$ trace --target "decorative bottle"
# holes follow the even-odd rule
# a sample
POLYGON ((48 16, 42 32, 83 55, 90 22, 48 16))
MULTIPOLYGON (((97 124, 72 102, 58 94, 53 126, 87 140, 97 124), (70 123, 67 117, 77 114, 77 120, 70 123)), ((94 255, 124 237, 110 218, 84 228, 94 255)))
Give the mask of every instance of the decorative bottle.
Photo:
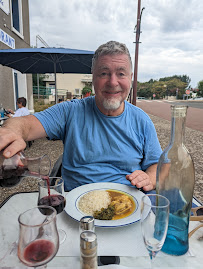
POLYGON ((162 195, 169 199, 170 205, 169 224, 165 242, 162 248, 163 252, 173 255, 182 255, 186 253, 189 247, 188 236, 188 229, 194 188, 195 178, 195 174, 193 161, 184 144, 185 125, 187 110, 187 106, 171 106, 172 113, 171 128, 171 136, 169 144, 160 157, 157 168, 157 172, 156 187, 157 193, 162 195))

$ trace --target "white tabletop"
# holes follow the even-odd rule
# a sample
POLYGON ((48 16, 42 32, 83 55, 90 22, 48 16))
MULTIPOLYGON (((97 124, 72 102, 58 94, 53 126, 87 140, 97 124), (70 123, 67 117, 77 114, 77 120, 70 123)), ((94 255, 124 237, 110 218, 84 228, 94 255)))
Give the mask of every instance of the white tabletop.
MULTIPOLYGON (((141 234, 140 222, 138 222, 124 227, 114 228, 102 228, 96 227, 96 231, 98 243, 98 255, 103 256, 120 256, 120 268, 114 265, 104 266, 100 267, 112 269, 129 267, 134 268, 145 268, 149 267, 149 257, 143 242, 141 234)), ((19 214, 30 208, 37 206, 37 197, 38 193, 23 193, 12 196, 0 209, 0 267, 15 267, 26 268, 18 259, 15 249, 12 251, 12 245, 18 238, 18 233, 19 229, 18 224, 18 218, 19 214)), ((48 267, 72 269, 80 268, 79 263, 80 250, 79 249, 79 239, 78 222, 72 219, 64 212, 63 212, 57 216, 57 227, 63 229, 67 232, 67 239, 60 247, 56 257, 48 264, 48 267)), ((202 262, 201 257, 203 249, 203 240, 198 240, 203 234, 202 227, 190 238, 190 249, 188 253, 182 256, 177 257, 164 254, 165 253, 160 252, 155 259, 154 268, 202 268, 202 262)), ((199 225, 199 222, 190 222, 190 230, 199 225)))

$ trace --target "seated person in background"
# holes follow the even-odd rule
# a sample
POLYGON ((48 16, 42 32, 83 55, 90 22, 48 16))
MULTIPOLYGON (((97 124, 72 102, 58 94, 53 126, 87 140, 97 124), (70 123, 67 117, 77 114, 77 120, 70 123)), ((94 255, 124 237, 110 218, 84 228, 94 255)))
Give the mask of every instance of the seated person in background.
POLYGON ((7 116, 11 118, 12 117, 18 117, 30 115, 30 113, 28 109, 26 107, 26 102, 27 104, 26 98, 22 97, 20 97, 17 99, 17 103, 18 109, 14 112, 13 110, 9 109, 8 110, 11 114, 7 114, 7 116), (14 115, 11 115, 12 113, 14 115))
POLYGON ((156 184, 156 174, 157 164, 162 151, 157 136, 155 128, 151 120, 147 114, 139 108, 131 104, 126 101, 131 87, 132 71, 132 63, 128 48, 123 44, 115 41, 111 41, 101 45, 96 51, 92 63, 93 83, 95 92, 95 96, 91 96, 83 99, 76 99, 71 102, 64 102, 53 106, 41 112, 25 117, 9 119, 0 130, 0 150, 4 149, 4 156, 9 157, 23 149, 26 141, 32 140, 48 136, 51 139, 59 139, 63 141, 64 145, 64 149, 62 165, 62 176, 65 182, 65 190, 70 190, 81 185, 96 182, 111 182, 132 185, 147 191, 154 189, 156 184))

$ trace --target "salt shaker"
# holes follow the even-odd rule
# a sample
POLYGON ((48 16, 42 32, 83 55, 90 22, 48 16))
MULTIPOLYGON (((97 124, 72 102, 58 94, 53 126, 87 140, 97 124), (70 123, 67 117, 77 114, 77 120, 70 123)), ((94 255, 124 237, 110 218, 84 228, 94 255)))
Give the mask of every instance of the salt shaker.
POLYGON ((97 264, 98 266, 97 259, 97 237, 95 233, 91 231, 85 231, 80 234, 80 269, 97 269, 97 264))
POLYGON ((95 232, 94 219, 92 216, 85 216, 80 219, 79 228, 79 232, 80 234, 84 231, 90 230, 89 231, 95 232))

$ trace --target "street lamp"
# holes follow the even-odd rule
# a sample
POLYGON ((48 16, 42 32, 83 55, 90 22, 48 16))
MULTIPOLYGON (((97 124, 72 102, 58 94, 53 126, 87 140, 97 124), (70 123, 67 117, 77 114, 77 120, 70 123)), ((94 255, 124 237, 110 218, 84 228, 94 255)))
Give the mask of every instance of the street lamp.
POLYGON ((179 89, 178 87, 176 90, 176 101, 178 99, 178 95, 179 89))
POLYGON ((165 90, 166 89, 165 93, 166 95, 166 99, 168 99, 168 89, 166 83, 164 86, 165 90))

